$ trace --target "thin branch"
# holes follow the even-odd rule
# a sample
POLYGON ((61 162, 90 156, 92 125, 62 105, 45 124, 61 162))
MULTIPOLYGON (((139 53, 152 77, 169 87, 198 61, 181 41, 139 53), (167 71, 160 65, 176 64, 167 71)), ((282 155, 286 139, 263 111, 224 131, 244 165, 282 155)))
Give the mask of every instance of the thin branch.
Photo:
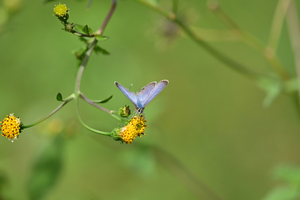
POLYGON ((91 105, 109 114, 113 117, 119 121, 123 123, 127 122, 123 120, 117 116, 113 114, 114 111, 109 110, 97 104, 91 100, 86 97, 81 93, 79 96, 85 101, 91 105))
POLYGON ((111 133, 109 132, 105 132, 89 127, 82 119, 79 112, 78 99, 75 99, 76 103, 76 105, 77 117, 82 126, 91 131, 95 133, 107 136, 110 136, 111 138, 111 133))
MULTIPOLYGON (((300 75, 300 29, 299 25, 298 12, 296 6, 296 4, 294 0, 291 0, 290 3, 286 17, 288 30, 292 47, 292 49, 294 56, 295 67, 298 79, 299 81, 300 75)), ((300 87, 298 90, 298 105, 300 105, 299 101, 300 99, 300 87)))
POLYGON ((284 67, 276 56, 274 51, 269 48, 262 42, 256 37, 242 29, 225 13, 218 3, 216 1, 208 5, 213 12, 232 32, 235 35, 239 38, 244 42, 259 52, 266 60, 276 73, 278 73, 282 79, 282 80, 286 80, 290 79, 290 75, 287 72, 284 67))
POLYGON ((223 199, 217 194, 207 185, 203 182, 197 178, 195 176, 182 162, 173 155, 167 151, 156 145, 152 145, 146 146, 143 144, 137 144, 135 145, 139 148, 148 148, 154 151, 155 155, 159 162, 161 164, 171 173, 177 178, 178 178, 180 182, 196 196, 200 199, 221 200, 223 199))
POLYGON ((167 18, 175 23, 193 40, 199 45, 202 47, 213 56, 220 61, 232 69, 251 79, 256 79, 264 75, 258 73, 248 68, 242 64, 230 58, 217 50, 211 46, 201 38, 198 36, 188 27, 179 19, 173 13, 169 13, 161 8, 155 5, 154 5, 147 1, 143 0, 133 0, 151 9, 167 18))
POLYGON ((277 4, 275 12, 272 23, 269 39, 268 46, 269 47, 273 49, 274 53, 276 53, 277 48, 280 37, 281 34, 284 21, 290 2, 290 0, 279 0, 277 4))
POLYGON ((50 117, 58 111, 64 106, 72 100, 74 99, 74 97, 72 94, 71 97, 66 100, 53 111, 47 116, 35 123, 29 125, 25 125, 21 127, 24 128, 28 128, 36 125, 42 122, 50 117))
POLYGON ((117 0, 112 0, 112 5, 110 10, 102 25, 97 31, 96 33, 100 35, 102 35, 112 15, 113 14, 117 4, 117 0))

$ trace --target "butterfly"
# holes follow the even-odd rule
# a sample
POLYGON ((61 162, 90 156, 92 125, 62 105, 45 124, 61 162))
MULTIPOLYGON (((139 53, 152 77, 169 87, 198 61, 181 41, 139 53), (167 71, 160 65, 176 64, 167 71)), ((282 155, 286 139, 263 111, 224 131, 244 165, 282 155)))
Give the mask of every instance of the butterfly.
POLYGON ((138 92, 137 93, 131 92, 126 88, 120 84, 116 82, 115 83, 115 84, 120 90, 135 106, 138 113, 143 113, 145 106, 157 96, 166 86, 169 82, 168 80, 162 80, 158 83, 154 81, 145 86, 138 92))

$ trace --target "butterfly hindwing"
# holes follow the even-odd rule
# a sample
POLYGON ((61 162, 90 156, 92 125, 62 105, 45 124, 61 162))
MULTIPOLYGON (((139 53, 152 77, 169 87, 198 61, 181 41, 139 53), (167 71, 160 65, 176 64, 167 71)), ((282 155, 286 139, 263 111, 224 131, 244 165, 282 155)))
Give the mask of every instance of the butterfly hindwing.
POLYGON ((168 80, 163 80, 159 82, 158 82, 150 92, 147 96, 147 98, 142 102, 142 106, 144 107, 158 95, 166 86, 169 82, 168 80))
POLYGON ((147 101, 148 98, 151 92, 154 88, 157 82, 154 81, 150 83, 141 89, 141 91, 137 93, 137 100, 141 107, 143 107, 145 106, 143 106, 145 101, 147 101))

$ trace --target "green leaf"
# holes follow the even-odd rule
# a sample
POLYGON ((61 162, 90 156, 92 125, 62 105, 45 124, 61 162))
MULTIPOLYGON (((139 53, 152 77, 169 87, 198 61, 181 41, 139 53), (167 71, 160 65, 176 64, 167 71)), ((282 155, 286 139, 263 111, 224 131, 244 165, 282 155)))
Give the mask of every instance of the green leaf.
POLYGON ((261 87, 267 93, 265 98, 263 102, 263 105, 266 107, 270 106, 273 101, 283 92, 284 86, 283 88, 283 83, 280 79, 275 77, 273 78, 269 78, 264 77, 257 81, 259 87, 261 87))
POLYGON ((62 94, 60 93, 58 93, 56 97, 57 101, 63 101, 62 94))
POLYGON ((63 154, 64 141, 62 137, 59 135, 53 139, 49 145, 45 146, 42 151, 38 151, 39 155, 37 156, 35 160, 31 171, 31 175, 28 182, 27 187, 29 195, 29 200, 36 200, 40 199, 45 196, 48 191, 56 184, 60 174, 63 163, 63 154))
POLYGON ((79 32, 81 32, 83 30, 84 26, 79 24, 75 24, 75 29, 79 32))
POLYGON ((109 37, 101 35, 96 35, 94 36, 99 42, 106 41, 108 38, 109 40, 109 37))
POLYGON ((97 45, 94 49, 94 50, 96 54, 101 53, 104 55, 109 55, 110 53, 104 49, 97 45))
POLYGON ((112 94, 111 96, 103 100, 95 100, 92 102, 99 103, 105 103, 109 101, 113 96, 112 94))
POLYGON ((82 30, 85 34, 90 35, 89 29, 88 25, 85 25, 82 30))

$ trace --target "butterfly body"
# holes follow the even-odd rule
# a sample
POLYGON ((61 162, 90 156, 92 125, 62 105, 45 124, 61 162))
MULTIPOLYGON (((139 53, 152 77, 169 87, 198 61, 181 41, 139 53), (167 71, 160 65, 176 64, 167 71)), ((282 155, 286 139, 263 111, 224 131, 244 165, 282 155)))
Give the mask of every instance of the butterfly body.
POLYGON ((169 82, 168 80, 163 80, 157 83, 156 81, 150 83, 141 89, 142 90, 136 93, 130 91, 119 83, 115 82, 115 84, 126 97, 135 105, 136 109, 139 113, 143 113, 145 106, 157 96, 165 87, 169 82))

